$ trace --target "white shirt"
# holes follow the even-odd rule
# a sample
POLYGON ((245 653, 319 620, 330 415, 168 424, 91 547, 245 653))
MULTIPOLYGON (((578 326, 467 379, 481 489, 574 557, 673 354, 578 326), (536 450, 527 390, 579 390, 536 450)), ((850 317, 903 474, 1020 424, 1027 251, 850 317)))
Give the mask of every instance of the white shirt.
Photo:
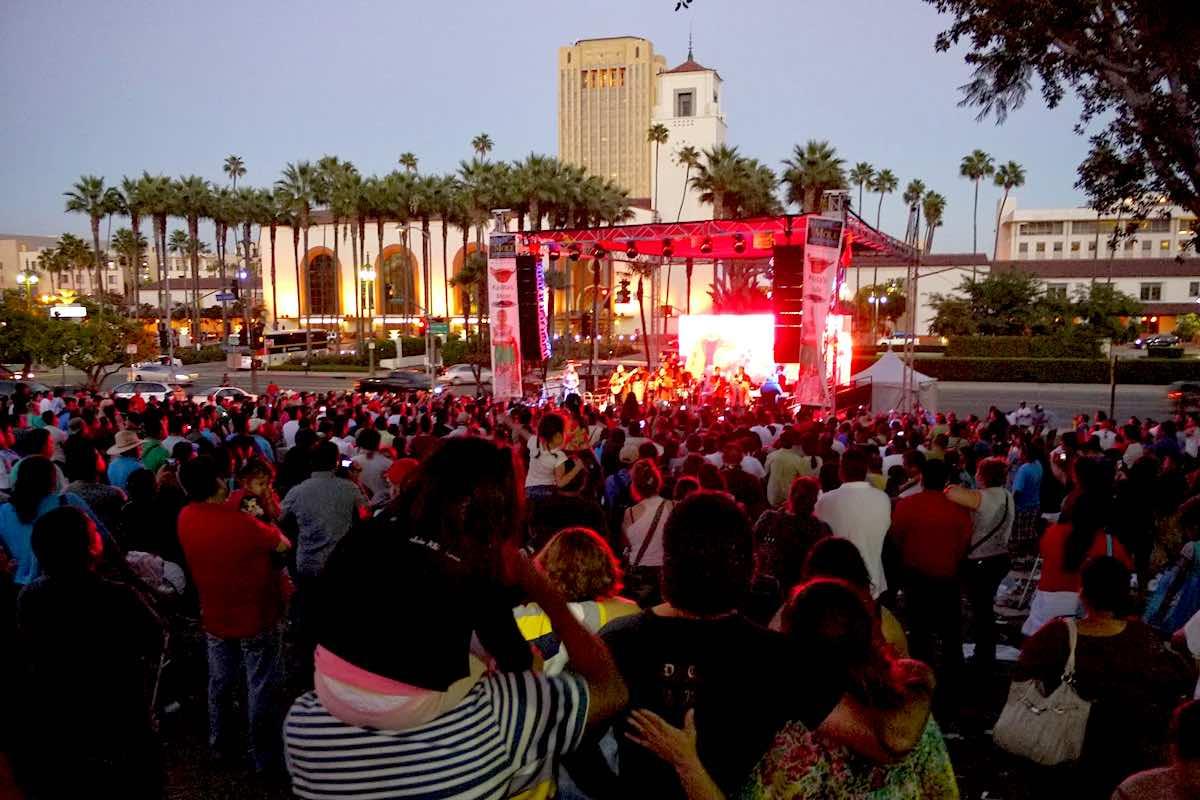
POLYGON ((387 496, 390 488, 384 476, 385 472, 393 463, 391 459, 377 452, 372 455, 364 452, 353 458, 353 463, 359 466, 361 470, 360 480, 371 492, 373 497, 387 496))
MULTIPOLYGON (((1196 612, 1183 627, 1186 645, 1194 658, 1200 660, 1200 612, 1196 612)), ((1200 682, 1198 682, 1194 695, 1195 699, 1200 699, 1200 682)))
POLYGON ((295 446, 295 438, 299 428, 299 419, 293 419, 283 424, 281 431, 286 446, 290 448, 295 446))
POLYGON ((534 446, 535 439, 530 439, 530 446, 531 457, 525 483, 525 487, 544 486, 556 486, 555 472, 557 467, 566 461, 567 455, 561 450, 550 450, 542 446, 534 446))
POLYGON ((764 449, 768 448, 774 444, 784 428, 780 425, 774 423, 769 426, 759 425, 750 428, 750 431, 756 434, 760 440, 764 449))
POLYGON ((815 506, 815 516, 829 525, 834 535, 849 540, 857 547, 865 562, 872 582, 872 596, 877 597, 888 589, 883 569, 882 554, 884 540, 890 526, 891 504, 888 496, 865 481, 845 482, 839 489, 820 495, 815 506))
MULTIPOLYGON (((766 475, 765 469, 761 462, 749 455, 742 457, 740 464, 742 471, 748 474, 761 479, 765 479, 766 475)), ((706 457, 706 461, 713 464, 719 468, 723 468, 725 466, 722 453, 718 452, 706 457)))
POLYGON ((1102 450, 1107 450, 1112 448, 1115 444, 1117 437, 1116 431, 1106 428, 1101 428, 1094 433, 1098 437, 1102 450))
POLYGON ((894 453, 896 454, 884 455, 882 459, 882 474, 887 476, 892 466, 903 466, 903 453, 894 453))

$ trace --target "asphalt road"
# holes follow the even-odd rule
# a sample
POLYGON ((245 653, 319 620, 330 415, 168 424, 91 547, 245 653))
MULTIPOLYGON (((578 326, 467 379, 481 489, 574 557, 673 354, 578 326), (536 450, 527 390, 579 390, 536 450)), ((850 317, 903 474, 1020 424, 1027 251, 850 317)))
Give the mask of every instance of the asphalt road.
MULTIPOLYGON (((942 410, 953 410, 961 415, 971 413, 984 415, 993 404, 1008 412, 1023 400, 1030 404, 1041 403, 1054 419, 1067 420, 1081 411, 1093 414, 1098 409, 1109 410, 1109 389, 1108 385, 1008 383, 939 382, 939 405, 942 410)), ((1118 386, 1115 412, 1118 418, 1133 416, 1161 418, 1170 412, 1164 386, 1118 386)), ((352 388, 357 378, 316 373, 260 371, 257 375, 259 391, 272 380, 282 387, 298 390, 323 391, 352 388)), ((250 372, 229 371, 223 364, 201 364, 185 368, 190 372, 200 373, 194 387, 201 388, 219 385, 223 375, 228 374, 232 384, 251 390, 250 372)), ((41 374, 38 378, 50 384, 61 383, 62 373, 55 371, 41 374)), ((109 388, 125 380, 125 372, 121 371, 105 380, 105 387, 109 388)), ((83 376, 68 369, 65 375, 67 383, 80 382, 83 376)), ((464 386, 453 389, 458 394, 474 395, 474 386, 464 386)))

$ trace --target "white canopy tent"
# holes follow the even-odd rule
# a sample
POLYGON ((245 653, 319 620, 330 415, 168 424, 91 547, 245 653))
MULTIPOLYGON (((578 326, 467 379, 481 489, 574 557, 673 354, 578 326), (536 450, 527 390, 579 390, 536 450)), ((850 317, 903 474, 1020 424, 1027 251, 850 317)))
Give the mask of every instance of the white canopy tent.
MULTIPOLYGON (((875 362, 865 369, 851 377, 851 383, 862 383, 869 382, 871 386, 871 407, 874 412, 884 412, 904 406, 904 380, 905 364, 895 352, 889 350, 875 362)), ((914 369, 911 373, 912 399, 923 408, 930 411, 936 411, 938 406, 937 379, 923 374, 914 369)))

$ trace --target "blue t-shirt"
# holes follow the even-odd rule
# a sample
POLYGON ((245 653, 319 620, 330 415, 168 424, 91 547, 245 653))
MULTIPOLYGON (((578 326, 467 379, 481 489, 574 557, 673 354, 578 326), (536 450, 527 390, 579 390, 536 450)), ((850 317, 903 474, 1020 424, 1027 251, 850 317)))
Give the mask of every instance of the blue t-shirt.
POLYGON ((1039 462, 1028 462, 1021 465, 1017 470, 1013 485, 1013 491, 1016 508, 1020 510, 1038 509, 1040 506, 1041 484, 1043 477, 1043 468, 1039 462))
POLYGON ((72 493, 58 494, 52 493, 43 498, 36 511, 34 521, 27 523, 20 520, 12 503, 0 504, 0 540, 10 555, 18 564, 13 579, 18 586, 25 586, 40 575, 40 568, 32 549, 31 540, 34 523, 42 516, 52 510, 61 506, 70 506, 81 510, 95 521, 95 517, 87 503, 80 497, 72 493))
POLYGON ((122 455, 114 459, 108 467, 107 474, 110 484, 125 491, 130 474, 143 467, 141 460, 132 456, 122 455))

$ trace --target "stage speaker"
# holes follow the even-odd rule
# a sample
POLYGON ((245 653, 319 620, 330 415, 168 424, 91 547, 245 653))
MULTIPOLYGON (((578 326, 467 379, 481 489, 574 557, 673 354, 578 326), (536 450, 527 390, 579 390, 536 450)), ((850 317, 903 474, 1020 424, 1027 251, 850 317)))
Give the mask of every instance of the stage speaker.
POLYGON ((775 319, 774 359, 778 363, 794 363, 799 360, 803 303, 803 284, 804 250, 802 245, 774 247, 774 279, 772 289, 772 308, 775 319))
POLYGON ((516 271, 518 314, 522 361, 527 364, 536 364, 541 362, 540 332, 541 326, 539 296, 538 266, 536 256, 526 254, 516 256, 516 271))

